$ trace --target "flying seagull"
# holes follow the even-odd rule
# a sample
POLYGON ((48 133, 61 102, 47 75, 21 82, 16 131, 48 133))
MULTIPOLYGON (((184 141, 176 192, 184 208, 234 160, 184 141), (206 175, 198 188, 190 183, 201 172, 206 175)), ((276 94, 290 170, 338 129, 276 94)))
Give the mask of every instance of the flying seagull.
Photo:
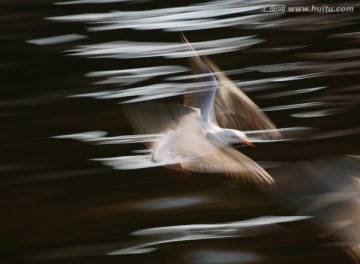
POLYGON ((253 145, 247 136, 243 131, 255 130, 261 137, 266 139, 279 138, 280 134, 273 123, 269 119, 236 85, 221 72, 216 65, 207 58, 203 58, 198 55, 186 38, 182 35, 182 40, 188 49, 190 64, 194 75, 199 81, 194 89, 186 92, 184 96, 183 105, 153 103, 129 108, 128 113, 129 119, 138 134, 162 134, 160 140, 147 144, 151 151, 151 161, 163 165, 178 164, 181 170, 208 173, 222 173, 229 176, 247 179, 259 183, 273 184, 273 179, 265 170, 254 161, 232 147, 232 144, 253 145))

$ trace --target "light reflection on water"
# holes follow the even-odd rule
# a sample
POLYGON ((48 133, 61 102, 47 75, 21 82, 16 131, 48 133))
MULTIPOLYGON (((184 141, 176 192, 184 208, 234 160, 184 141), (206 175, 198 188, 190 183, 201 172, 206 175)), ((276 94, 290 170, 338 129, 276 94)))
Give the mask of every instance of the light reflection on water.
POLYGON ((276 92, 269 94, 264 95, 256 97, 256 98, 263 99, 267 99, 281 97, 291 96, 299 94, 315 92, 326 88, 325 86, 323 87, 319 87, 307 88, 296 90, 288 91, 276 92))
POLYGON ((201 204, 202 203, 207 202, 208 198, 197 196, 199 197, 176 197, 166 198, 151 200, 141 203, 139 203, 137 207, 140 209, 149 210, 155 210, 174 209, 195 205, 201 204))
POLYGON ((86 75, 89 77, 107 77, 106 80, 95 83, 96 84, 110 84, 129 85, 133 84, 150 79, 154 77, 173 74, 183 72, 187 70, 185 67, 177 66, 172 66, 164 66, 141 68, 129 69, 123 70, 103 71, 95 72, 91 72, 86 75))
POLYGON ((45 38, 28 40, 27 42, 31 44, 40 45, 52 45, 67 42, 78 40, 82 39, 87 38, 86 36, 77 34, 66 34, 68 35, 63 35, 45 38))
POLYGON ((125 29, 144 30, 152 30, 161 29, 167 31, 180 31, 198 30, 212 28, 221 28, 225 27, 238 26, 251 23, 256 24, 264 23, 271 18, 281 16, 281 14, 275 14, 259 13, 262 7, 263 1, 252 1, 251 3, 244 1, 232 0, 220 1, 216 0, 192 5, 177 7, 157 9, 142 11, 129 11, 125 12, 119 11, 115 11, 108 13, 102 13, 82 14, 66 16, 51 17, 47 18, 54 21, 73 22, 80 22, 89 23, 97 25, 89 28, 90 31, 100 31, 125 29), (246 15, 238 16, 238 14, 245 14, 252 11, 257 11, 258 14, 246 15), (228 15, 235 15, 234 17, 226 18, 220 18, 228 15))
POLYGON ((181 83, 165 83, 155 84, 139 87, 127 89, 119 89, 107 91, 85 94, 72 95, 71 97, 93 97, 97 99, 112 99, 116 98, 137 97, 133 99, 128 99, 122 103, 132 103, 151 100, 180 95, 184 94, 190 91, 195 89, 200 90, 205 90, 208 88, 202 88, 207 86, 210 82, 198 82, 196 83, 191 83, 187 84, 181 83))
POLYGON ((283 216, 274 217, 270 216, 268 217, 264 217, 242 221, 228 223, 214 224, 199 224, 163 227, 152 228, 135 231, 132 234, 136 236, 141 236, 148 237, 151 241, 146 243, 124 249, 122 249, 108 253, 108 255, 138 254, 147 253, 156 250, 156 246, 167 243, 171 243, 185 241, 190 241, 208 239, 221 239, 233 237, 260 236, 259 235, 276 230, 280 228, 278 224, 286 222, 299 221, 312 218, 308 216, 283 216))
MULTIPOLYGON (((115 42, 110 42, 92 45, 81 46, 75 49, 66 51, 71 55, 96 58, 106 58, 129 59, 155 57, 176 58, 189 57, 189 52, 184 47, 183 43, 170 43, 148 42, 120 41, 115 42)), ((250 36, 238 37, 191 43, 197 51, 199 55, 207 55, 223 53, 234 51, 246 48, 252 45, 262 42, 263 40, 250 36)))

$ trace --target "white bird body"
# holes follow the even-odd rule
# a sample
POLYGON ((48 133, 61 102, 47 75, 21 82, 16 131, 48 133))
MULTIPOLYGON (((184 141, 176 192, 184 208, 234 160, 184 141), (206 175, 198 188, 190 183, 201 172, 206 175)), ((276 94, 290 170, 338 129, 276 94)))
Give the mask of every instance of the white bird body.
POLYGON ((215 173, 223 173, 231 176, 247 178, 256 182, 273 183, 272 177, 254 161, 232 148, 232 144, 251 144, 247 136, 239 128, 251 128, 255 130, 268 129, 272 130, 271 134, 263 134, 267 137, 278 137, 279 135, 272 123, 258 107, 208 60, 204 62, 195 52, 187 40, 183 38, 184 42, 192 52, 191 62, 194 73, 203 75, 206 80, 207 87, 187 93, 184 97, 184 107, 177 107, 175 112, 179 118, 175 121, 167 116, 164 120, 164 126, 167 127, 165 132, 159 131, 162 126, 160 112, 165 112, 166 110, 156 112, 158 117, 151 117, 148 111, 137 112, 131 110, 129 116, 135 129, 141 133, 153 133, 160 132, 164 134, 162 138, 150 146, 152 150, 151 161, 162 164, 173 164, 176 160, 182 169, 196 172, 215 173), (235 111, 234 106, 242 108, 235 111), (238 121, 238 115, 244 119, 238 121), (221 84, 218 89, 218 80, 221 84), (230 127, 224 129, 220 126, 230 127))

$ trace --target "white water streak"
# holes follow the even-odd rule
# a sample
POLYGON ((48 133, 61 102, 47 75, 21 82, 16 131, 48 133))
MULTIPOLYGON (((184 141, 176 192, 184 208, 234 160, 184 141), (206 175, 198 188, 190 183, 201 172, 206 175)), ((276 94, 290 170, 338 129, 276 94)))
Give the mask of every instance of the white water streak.
MULTIPOLYGON (((96 26, 89 27, 89 31, 97 31, 126 29, 141 30, 160 30, 181 32, 181 31, 238 26, 246 24, 262 24, 272 18, 282 16, 280 13, 261 13, 263 2, 258 0, 252 1, 228 0, 218 1, 220 0, 212 1, 185 6, 137 11, 114 11, 107 13, 93 13, 53 17, 49 17, 50 20, 68 22, 83 22, 91 24, 96 26)), ((68 3, 96 2, 93 0, 81 0, 68 3)))
POLYGON ((107 79, 94 84, 108 84, 129 85, 133 84, 150 79, 154 77, 174 74, 184 72, 188 70, 186 67, 169 65, 167 66, 159 66, 140 68, 127 69, 121 70, 99 71, 95 72, 91 72, 86 75, 88 77, 106 77, 107 79))
POLYGON ((56 44, 69 42, 87 38, 87 36, 76 34, 69 34, 65 35, 62 35, 44 38, 28 40, 27 43, 38 45, 51 45, 56 44))
POLYGON ((218 239, 234 237, 242 237, 258 235, 271 231, 276 230, 280 228, 279 223, 298 221, 305 220, 311 218, 310 216, 269 216, 243 221, 216 224, 201 224, 183 225, 163 227, 144 229, 133 232, 132 235, 145 237, 149 237, 152 241, 131 247, 110 252, 108 255, 115 255, 138 254, 147 253, 156 250, 158 245, 183 241, 190 241, 208 239, 218 239))
MULTIPOLYGON (((99 58, 111 58, 124 59, 145 58, 156 57, 177 58, 188 57, 192 55, 184 48, 184 44, 180 43, 141 42, 127 41, 114 41, 116 42, 111 42, 89 45, 80 46, 75 49, 66 51, 71 55, 99 58)), ((197 42, 191 44, 200 56, 223 53, 240 50, 264 41, 253 36, 247 36, 243 37, 238 37, 197 42)))

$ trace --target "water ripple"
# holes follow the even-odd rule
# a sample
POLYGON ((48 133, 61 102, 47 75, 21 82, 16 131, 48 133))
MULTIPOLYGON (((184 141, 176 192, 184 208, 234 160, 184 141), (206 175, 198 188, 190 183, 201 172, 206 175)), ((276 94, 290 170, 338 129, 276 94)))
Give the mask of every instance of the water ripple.
MULTIPOLYGON (((109 99, 122 98, 135 97, 124 101, 121 103, 131 103, 151 100, 174 96, 185 94, 189 92, 206 90, 206 87, 210 87, 208 82, 181 83, 169 82, 165 82, 161 83, 157 83, 149 85, 124 89, 115 89, 97 92, 72 95, 69 97, 90 97, 98 99, 109 99)), ((321 72, 319 73, 281 77, 267 78, 249 81, 234 82, 245 91, 249 92, 262 90, 266 90, 280 87, 279 83, 297 80, 317 77, 326 74, 321 72)), ((109 83, 126 84, 139 82, 147 78, 151 78, 152 74, 140 74, 133 77, 126 77, 123 79, 119 76, 108 79, 98 83, 109 83)), ((294 91, 287 91, 282 94, 278 93, 268 94, 263 98, 271 98, 279 96, 287 96, 295 94, 307 93, 317 91, 326 87, 315 87, 294 91)), ((172 80, 189 79, 194 76, 184 76, 167 78, 167 80, 172 80)))
POLYGON ((202 204, 208 201, 208 199, 204 197, 198 196, 187 196, 185 197, 175 197, 167 198, 155 199, 143 202, 138 204, 137 206, 139 209, 148 210, 157 210, 174 209, 192 206, 202 204))
POLYGON ((294 104, 284 105, 269 107, 263 109, 263 111, 274 111, 285 110, 301 108, 305 108, 317 106, 323 105, 325 103, 319 102, 309 102, 307 103, 302 103, 294 104))
POLYGON ((83 39, 88 37, 83 35, 77 34, 68 34, 66 35, 61 35, 52 37, 37 39, 28 40, 27 43, 38 45, 50 45, 68 42, 83 39))
MULTIPOLYGON (((213 1, 185 6, 138 11, 114 11, 107 13, 93 13, 53 17, 49 17, 48 20, 67 22, 83 22, 97 25, 89 28, 90 31, 99 31, 121 29, 148 30, 154 30, 159 29, 167 31, 182 31, 224 27, 241 26, 245 24, 259 24, 272 18, 283 15, 279 13, 259 13, 262 7, 263 1, 254 1, 250 2, 242 1, 228 0, 226 1, 213 1), (250 12, 255 12, 255 14, 239 16, 240 13, 246 14, 250 12), (227 17, 232 15, 234 17, 227 17)), ((87 0, 68 2, 74 4, 88 2, 96 2, 87 0)))
POLYGON ((187 68, 180 66, 173 66, 169 65, 167 66, 157 66, 153 67, 139 68, 119 70, 103 71, 91 72, 86 75, 88 77, 107 77, 107 79, 94 84, 110 84, 129 85, 133 84, 150 79, 154 77, 175 74, 189 70, 187 68))
POLYGON ((158 245, 185 241, 189 241, 209 239, 218 239, 236 237, 256 236, 271 231, 279 229, 279 223, 298 221, 312 218, 308 216, 269 216, 265 217, 257 218, 244 221, 231 222, 218 224, 201 224, 183 225, 152 228, 144 229, 133 232, 132 235, 144 237, 150 239, 150 242, 145 243, 135 246, 111 252, 107 255, 115 255, 138 254, 147 253, 156 250, 158 245))
POLYGON ((88 131, 90 132, 77 133, 73 134, 61 135, 52 137, 52 138, 63 139, 73 139, 83 141, 85 142, 90 141, 98 140, 103 137, 108 133, 104 131, 88 131))
POLYGON ((92 97, 98 99, 110 99, 132 97, 137 97, 135 98, 126 100, 122 103, 130 103, 150 100, 184 94, 195 90, 200 91, 208 89, 203 87, 210 87, 207 82, 198 82, 196 83, 161 83, 144 86, 140 87, 125 89, 121 89, 90 93, 74 95, 70 97, 92 97))
POLYGON ((270 94, 266 94, 259 96, 255 97, 258 99, 271 99, 275 98, 291 96, 300 94, 316 92, 317 91, 327 88, 326 86, 321 86, 323 87, 317 87, 309 88, 294 90, 278 92, 275 92, 270 94))
MULTIPOLYGON (((68 51, 71 55, 100 58, 108 58, 127 59, 142 58, 157 57, 176 58, 187 57, 191 56, 182 43, 139 42, 129 41, 114 41, 116 42, 111 42, 89 45, 79 46, 78 48, 68 51)), ((199 55, 206 55, 224 53, 232 51, 236 51, 264 41, 253 36, 246 36, 242 37, 238 37, 191 43, 192 45, 199 55)))
MULTIPOLYGON (((299 113, 291 114, 291 116, 299 118, 306 118, 321 117, 335 114, 339 113, 346 112, 346 109, 340 108, 333 108, 331 109, 327 109, 316 111, 303 112, 299 113)), ((349 109, 348 111, 350 111, 349 109)))

